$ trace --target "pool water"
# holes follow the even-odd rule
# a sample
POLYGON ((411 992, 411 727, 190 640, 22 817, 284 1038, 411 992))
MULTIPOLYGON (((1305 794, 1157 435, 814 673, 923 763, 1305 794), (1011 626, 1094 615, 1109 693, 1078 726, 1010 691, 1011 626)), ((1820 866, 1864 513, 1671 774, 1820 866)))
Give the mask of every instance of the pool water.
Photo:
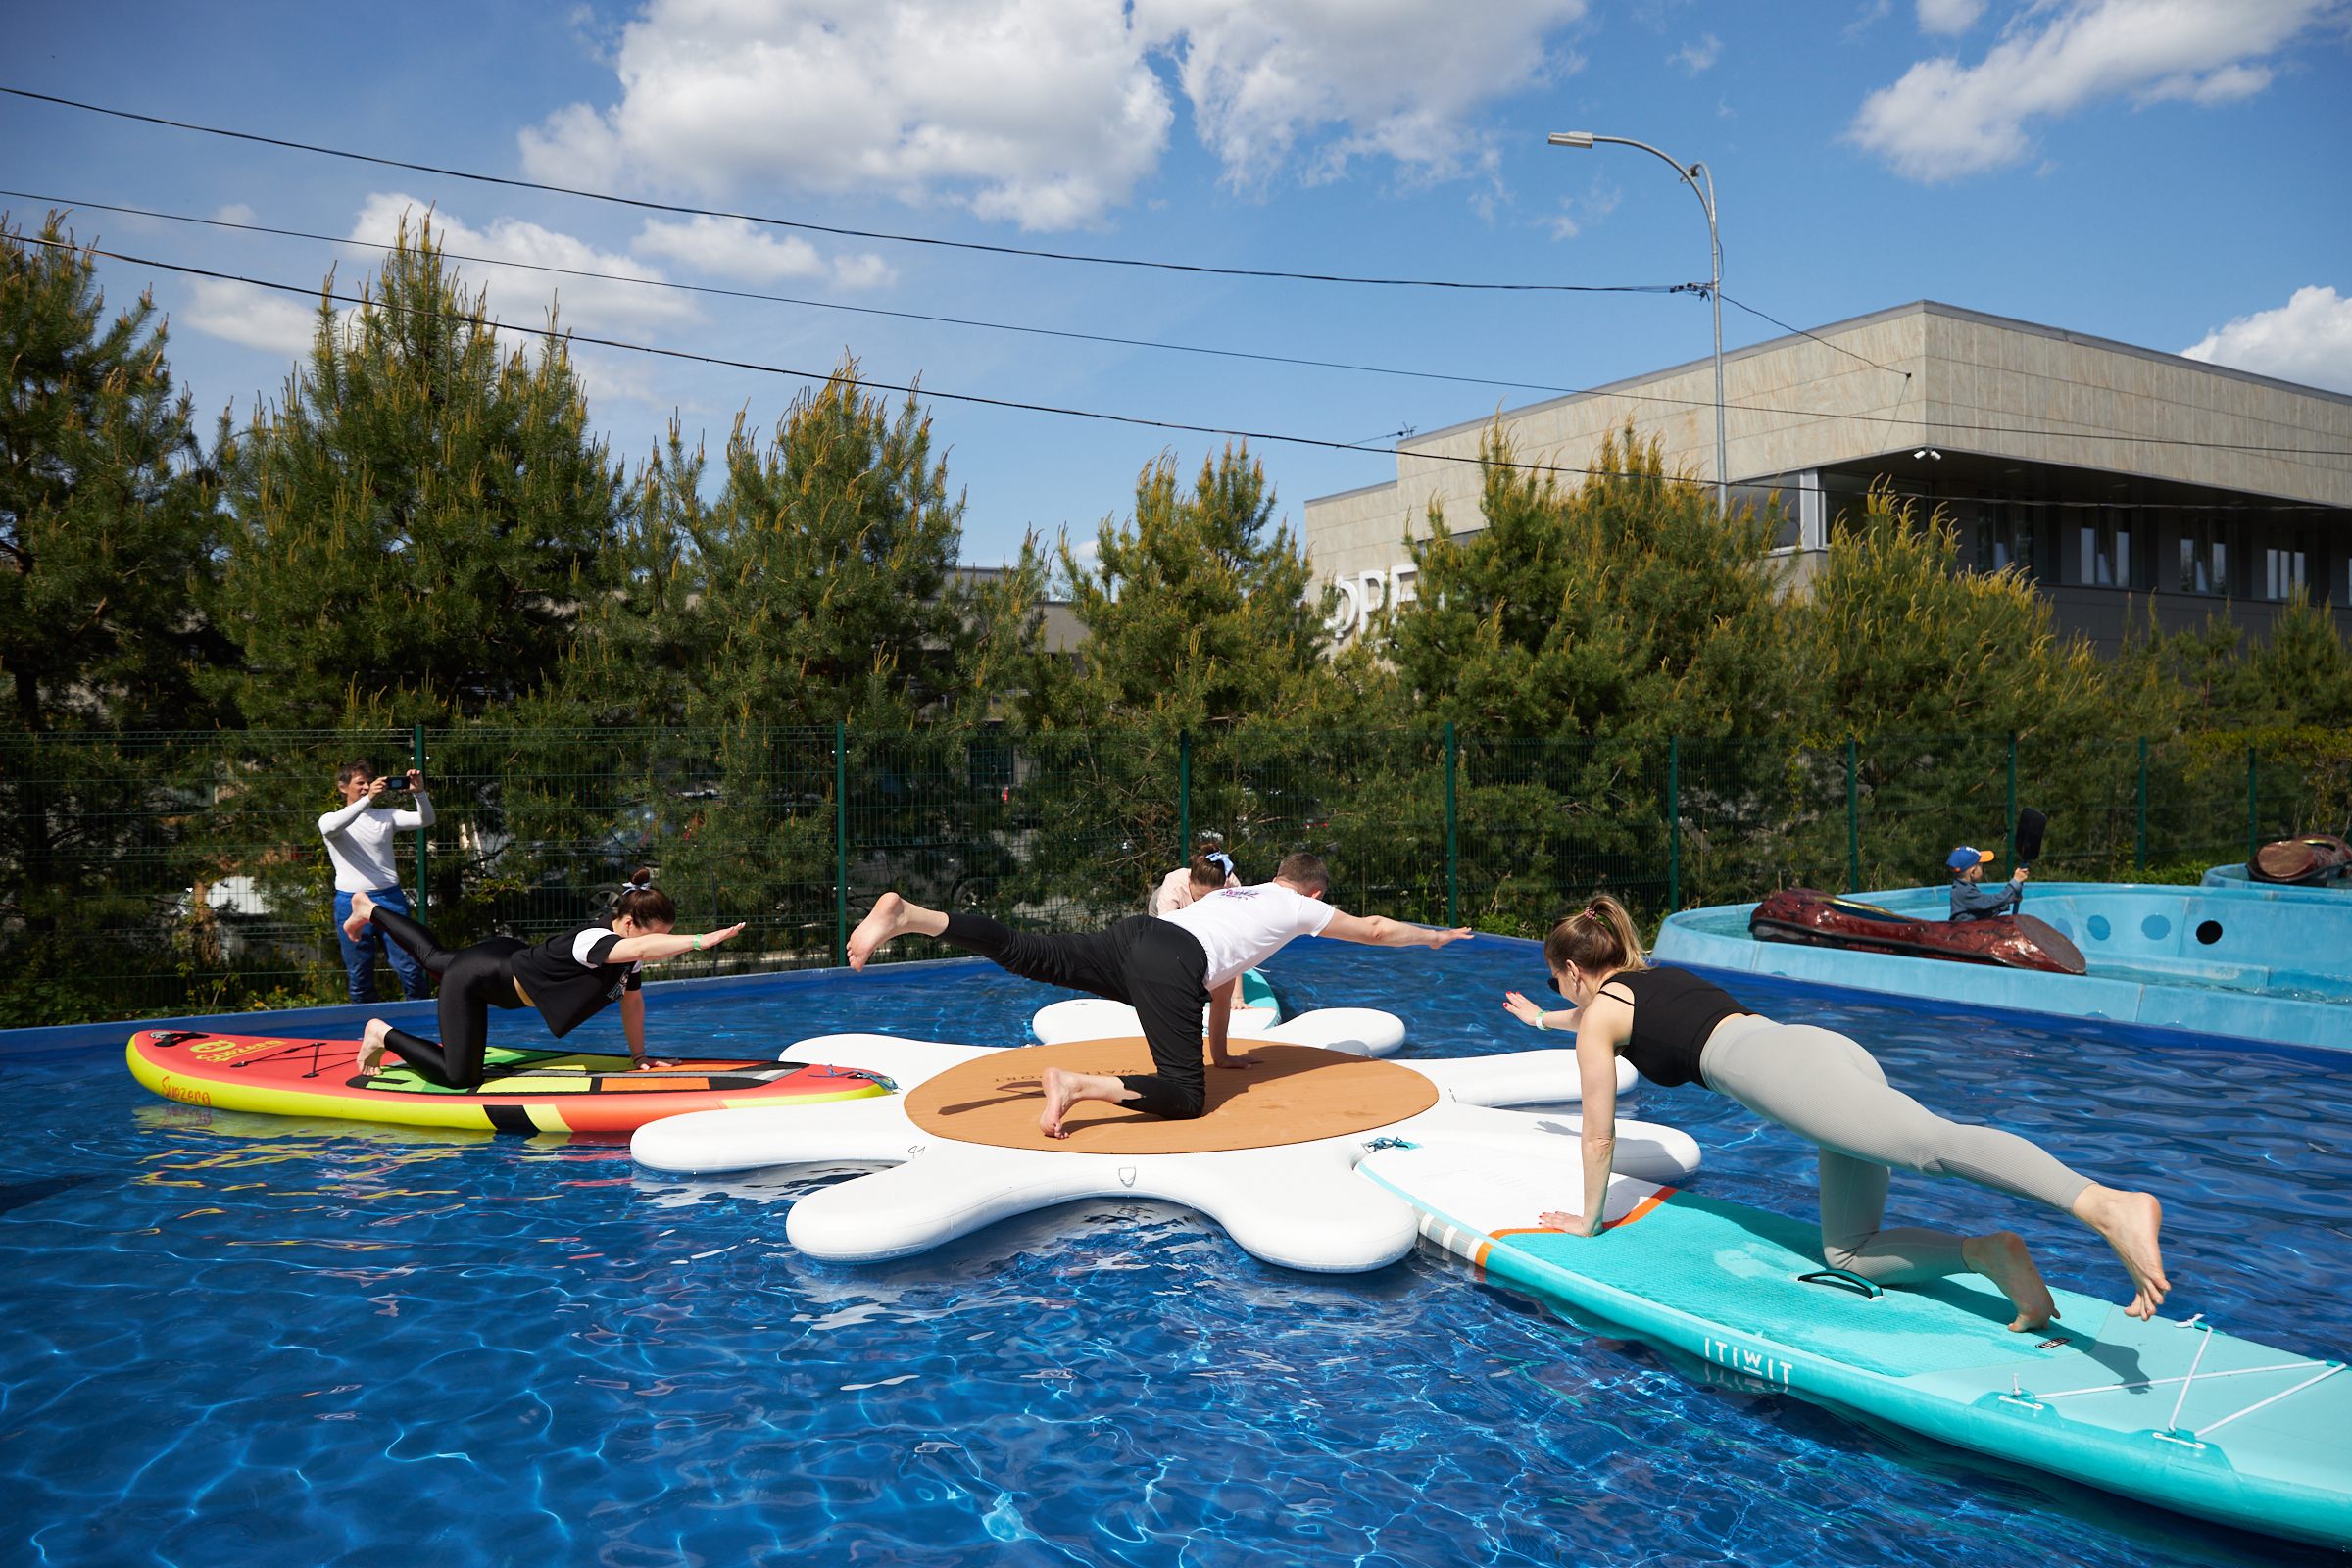
MULTIPOLYGON (((2164 1513, 1780 1395, 1709 1386, 1699 1365, 1494 1285, 1434 1249, 1366 1276, 1310 1277, 1257 1262, 1195 1213, 1152 1202, 1066 1204, 893 1265, 816 1265, 782 1242, 789 1201, 841 1174, 794 1170, 722 1185, 638 1172, 622 1145, 380 1129, 203 1111, 148 1097, 110 1051, 9 1059, 14 1134, 0 1167, 0 1484, 9 1499, 0 1561, 43 1563, 737 1563, 770 1561, 1093 1564, 1351 1563, 2250 1564, 2341 1559, 2164 1513)), ((1741 975, 1726 979, 1754 1006, 1849 1031, 1929 1104, 2028 1134, 2092 1176, 2164 1196, 2175 1293, 2167 1308, 2308 1355, 2352 1350, 2352 1055, 2003 1016, 1741 975)), ((1008 1045, 1053 992, 965 963, 656 995, 653 1040, 748 1053, 845 1028, 1008 1045)), ((1407 1017, 1407 1058, 1527 1049, 1543 1039, 1507 1019, 1498 993, 1543 984, 1532 945, 1486 940, 1390 955, 1302 941, 1268 967, 1288 1005, 1379 1004, 1407 1017)), ((1687 1127, 1707 1151, 1703 1189, 1798 1215, 1812 1206, 1811 1150, 1701 1090, 1642 1091, 1631 1113, 1687 1127)), ((1955 1183, 1897 1176, 1891 1218, 2024 1233, 2055 1281, 2116 1297, 2123 1275, 2094 1240, 2058 1216, 1955 1183)), ((573 1038, 618 1044, 610 1016, 573 1038)), ((524 1019, 502 1018, 493 1035, 522 1043, 524 1019)))

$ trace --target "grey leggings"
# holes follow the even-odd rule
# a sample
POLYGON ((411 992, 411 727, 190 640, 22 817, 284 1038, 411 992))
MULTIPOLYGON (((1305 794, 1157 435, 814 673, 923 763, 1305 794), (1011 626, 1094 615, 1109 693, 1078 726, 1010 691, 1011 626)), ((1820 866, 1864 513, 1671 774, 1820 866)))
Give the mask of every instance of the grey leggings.
POLYGON ((1913 1283, 1968 1271, 1959 1236, 1923 1228, 1883 1228, 1890 1167, 1949 1176, 2068 1210, 2089 1182, 2024 1138, 1989 1127, 1947 1121, 1889 1085, 1870 1053, 1841 1034, 1816 1027, 1736 1017, 1719 1026, 1700 1057, 1706 1085, 1818 1145, 1821 1225, 1826 1262, 1884 1284, 1913 1283))

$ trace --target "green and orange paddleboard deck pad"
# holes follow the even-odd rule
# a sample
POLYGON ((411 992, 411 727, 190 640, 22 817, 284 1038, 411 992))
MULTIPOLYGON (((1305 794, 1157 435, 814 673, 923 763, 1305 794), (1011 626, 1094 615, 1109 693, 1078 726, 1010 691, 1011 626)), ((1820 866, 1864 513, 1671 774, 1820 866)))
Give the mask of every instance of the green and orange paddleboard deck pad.
POLYGON ((681 1059, 662 1069, 635 1070, 626 1055, 492 1047, 485 1054, 486 1079, 477 1089, 456 1089, 431 1081, 389 1054, 374 1074, 358 1073, 359 1041, 278 1036, 254 1037, 186 1030, 143 1030, 131 1036, 125 1051, 131 1074, 143 1085, 166 1099, 206 1107, 294 1116, 332 1117, 415 1126, 517 1133, 628 1133, 653 1120, 692 1111, 863 1099, 892 1092, 887 1080, 849 1068, 757 1059, 681 1059))

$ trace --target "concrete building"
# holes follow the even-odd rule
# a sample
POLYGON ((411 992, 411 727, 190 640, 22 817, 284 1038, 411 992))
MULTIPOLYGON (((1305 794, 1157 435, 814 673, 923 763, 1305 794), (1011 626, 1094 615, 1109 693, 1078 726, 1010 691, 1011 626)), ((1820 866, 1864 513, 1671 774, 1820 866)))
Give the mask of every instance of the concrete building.
MULTIPOLYGON (((2058 623, 2111 650, 2121 639, 2130 603, 2152 601, 2167 629, 2198 624, 2222 609, 2258 634, 2291 593, 2307 587, 2331 603, 2352 635, 2352 398, 2174 355, 1922 301, 1725 354, 1728 461, 1735 504, 1778 491, 1788 517, 1780 544, 1801 585, 1837 518, 1880 477, 1957 520, 1966 564, 1988 571, 2015 562, 2054 600, 2058 623)), ((1342 589, 1342 635, 1351 637, 1368 612, 1414 594, 1405 539, 1421 534, 1432 500, 1457 534, 1480 526, 1476 452, 1492 421, 1480 420, 1418 436, 1398 446, 1396 480, 1306 502, 1303 533, 1318 576, 1342 589)), ((1639 437, 1660 439, 1667 466, 1714 482, 1715 408, 1711 358, 1502 414, 1516 460, 1586 468, 1604 434, 1632 420, 1639 437)))

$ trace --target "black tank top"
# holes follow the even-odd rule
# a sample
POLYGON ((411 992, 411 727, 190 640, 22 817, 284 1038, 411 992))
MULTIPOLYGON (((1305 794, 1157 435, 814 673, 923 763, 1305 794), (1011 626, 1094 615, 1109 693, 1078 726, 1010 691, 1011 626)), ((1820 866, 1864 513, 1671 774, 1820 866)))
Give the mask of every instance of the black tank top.
POLYGON ((1688 971, 1667 966, 1617 973, 1600 990, 1605 996, 1611 988, 1622 988, 1632 1002, 1634 1012, 1631 1036, 1620 1052, 1642 1077, 1665 1088, 1702 1081, 1699 1058, 1711 1032, 1724 1018, 1751 1012, 1721 988, 1688 971))

